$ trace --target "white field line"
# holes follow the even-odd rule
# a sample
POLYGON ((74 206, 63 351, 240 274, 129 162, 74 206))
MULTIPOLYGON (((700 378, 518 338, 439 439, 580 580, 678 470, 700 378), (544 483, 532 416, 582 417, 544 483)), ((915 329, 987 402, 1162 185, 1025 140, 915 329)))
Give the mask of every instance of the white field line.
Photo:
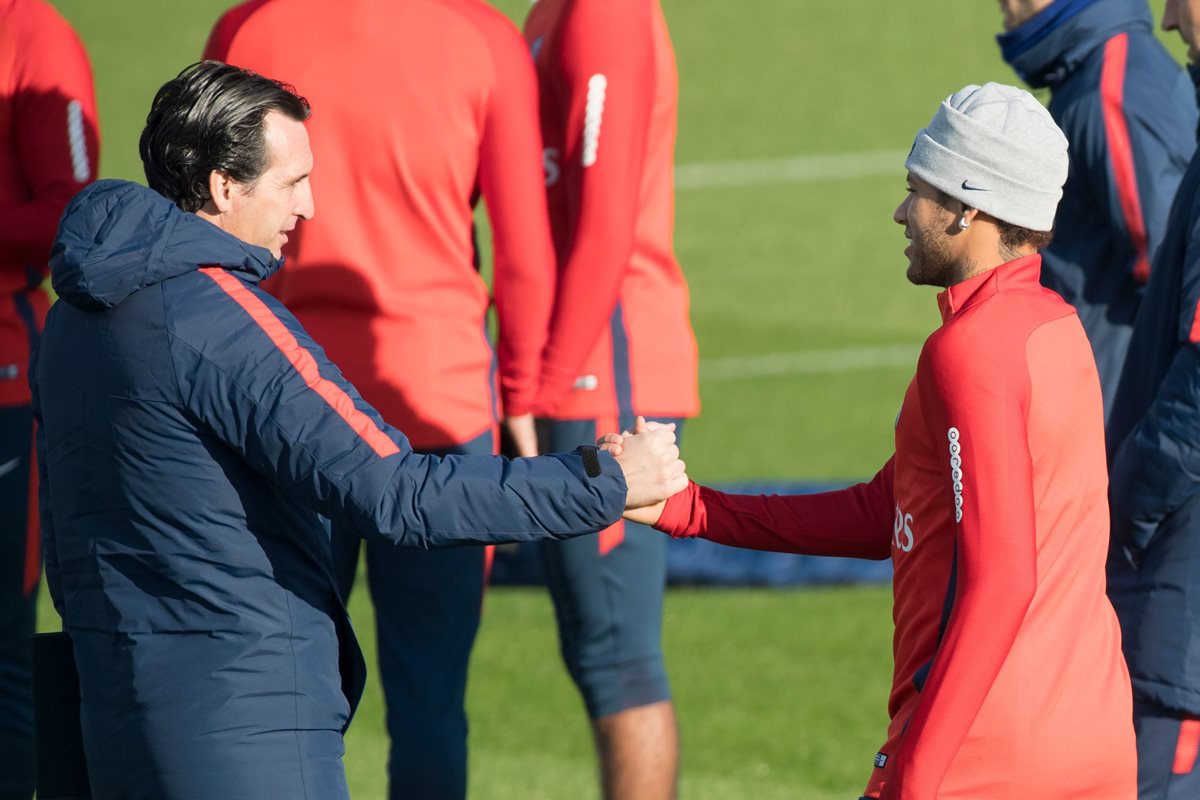
POLYGON ((827 350, 702 359, 699 368, 700 381, 723 382, 766 377, 848 372, 882 369, 915 368, 921 345, 905 344, 870 347, 855 347, 827 350))
POLYGON ((729 186, 743 186, 835 180, 891 175, 902 179, 907 151, 889 150, 852 153, 807 155, 784 158, 720 162, 706 162, 678 165, 675 171, 675 184, 677 189, 690 189, 729 186))

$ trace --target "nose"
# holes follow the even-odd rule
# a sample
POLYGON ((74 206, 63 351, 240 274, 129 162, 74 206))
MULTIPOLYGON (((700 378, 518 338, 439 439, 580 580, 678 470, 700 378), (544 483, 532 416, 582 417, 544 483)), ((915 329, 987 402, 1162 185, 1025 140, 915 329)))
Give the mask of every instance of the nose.
POLYGON ((908 214, 908 210, 913 196, 909 194, 902 200, 893 213, 893 221, 903 226, 907 226, 908 214))
POLYGON ((305 179, 297 192, 294 214, 301 219, 308 220, 314 216, 315 212, 315 203, 310 180, 305 179))
POLYGON ((1167 0, 1165 5, 1161 22, 1161 26, 1164 31, 1178 30, 1178 0, 1167 0))

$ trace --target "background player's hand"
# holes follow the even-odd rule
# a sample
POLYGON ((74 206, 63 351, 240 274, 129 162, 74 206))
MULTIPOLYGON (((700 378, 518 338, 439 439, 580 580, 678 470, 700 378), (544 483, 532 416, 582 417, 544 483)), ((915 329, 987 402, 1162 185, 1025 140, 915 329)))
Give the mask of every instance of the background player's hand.
POLYGON ((609 442, 601 447, 612 452, 625 475, 627 490, 626 509, 637 508, 658 503, 686 487, 688 482, 685 465, 679 458, 679 451, 675 443, 674 424, 647 423, 639 416, 635 433, 623 436, 620 443, 609 442))
POLYGON ((511 457, 530 457, 538 455, 538 447, 534 416, 530 413, 503 418, 502 424, 511 452, 504 453, 511 457))
MULTIPOLYGON (((615 457, 619 456, 622 452, 624 439, 633 435, 628 430, 621 434, 613 433, 606 434, 598 438, 596 444, 599 449, 609 452, 615 457)), ((661 423, 653 420, 648 421, 642 416, 637 416, 635 422, 635 433, 643 433, 664 428, 668 428, 674 432, 676 423, 661 423)))

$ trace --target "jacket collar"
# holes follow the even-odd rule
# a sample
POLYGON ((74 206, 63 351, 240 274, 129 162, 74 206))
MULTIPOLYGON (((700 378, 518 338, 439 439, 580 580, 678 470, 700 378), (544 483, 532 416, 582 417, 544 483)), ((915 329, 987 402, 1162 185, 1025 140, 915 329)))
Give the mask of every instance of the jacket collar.
POLYGON ((273 258, 269 250, 246 243, 196 215, 179 210, 170 200, 147 188, 127 181, 103 180, 84 189, 71 200, 62 218, 50 261, 52 285, 61 298, 78 307, 92 309, 111 308, 139 290, 207 266, 218 266, 237 274, 244 281, 257 284, 278 269, 282 262, 273 258))
POLYGON ((1040 286, 1041 255, 1036 253, 1003 264, 946 289, 936 297, 944 325, 968 309, 990 298, 999 292, 1021 287, 1040 286))
POLYGON ((996 37, 1004 58, 1023 80, 1034 87, 1056 86, 1090 54, 1116 34, 1127 31, 1152 33, 1153 23, 1146 0, 1056 0, 1039 13, 1018 27, 996 37))

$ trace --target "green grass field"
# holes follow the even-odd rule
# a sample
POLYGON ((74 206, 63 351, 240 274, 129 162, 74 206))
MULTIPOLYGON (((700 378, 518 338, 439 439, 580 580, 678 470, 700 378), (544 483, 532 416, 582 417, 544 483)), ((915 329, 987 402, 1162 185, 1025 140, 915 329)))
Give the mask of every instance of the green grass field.
MULTIPOLYGON (((701 350, 702 415, 688 426, 686 456, 692 476, 704 482, 770 479, 849 479, 869 476, 889 455, 894 421, 921 342, 937 322, 933 291, 905 283, 902 232, 890 219, 904 192, 903 155, 940 100, 968 82, 1015 81, 992 39, 1001 21, 995 3, 779 0, 747 4, 699 0, 663 0, 677 51, 682 90, 677 158, 682 176, 709 174, 713 163, 733 162, 724 185, 682 185, 677 196, 677 250, 693 291, 693 318, 701 350), (816 178, 787 176, 814 163, 880 166, 816 178), (807 158, 799 167, 777 160, 807 158)), ((665 643, 683 730, 683 798, 841 800, 857 797, 883 733, 890 661, 890 594, 884 587, 799 591, 671 591, 666 602, 665 643)), ((471 796, 480 800, 597 797, 588 728, 558 660, 549 601, 535 589, 492 591, 471 670, 471 796)), ((101 113, 103 176, 142 179, 135 144, 156 87, 198 57, 209 28, 228 3, 217 0, 53 0, 78 29, 93 58, 101 113)), ((347 770, 355 798, 383 798, 386 749, 378 687, 373 682, 348 738, 347 770)), ((360 591, 351 607, 365 647, 372 648, 371 611, 360 591)), ((518 23, 528 7, 526 0, 496 3, 518 23)), ((57 624, 43 603, 43 627, 57 624)))

